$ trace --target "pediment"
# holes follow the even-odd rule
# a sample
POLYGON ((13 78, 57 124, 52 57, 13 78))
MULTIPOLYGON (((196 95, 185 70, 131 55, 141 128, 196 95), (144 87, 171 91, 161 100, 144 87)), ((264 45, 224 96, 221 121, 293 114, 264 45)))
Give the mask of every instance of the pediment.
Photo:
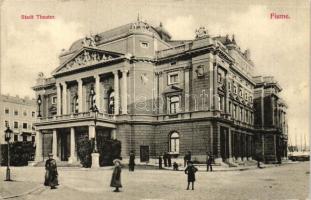
POLYGON ((53 74, 57 74, 74 70, 101 63, 107 62, 121 57, 123 54, 118 53, 109 51, 102 50, 97 48, 87 47, 82 47, 81 50, 76 53, 57 68, 53 73, 53 74))

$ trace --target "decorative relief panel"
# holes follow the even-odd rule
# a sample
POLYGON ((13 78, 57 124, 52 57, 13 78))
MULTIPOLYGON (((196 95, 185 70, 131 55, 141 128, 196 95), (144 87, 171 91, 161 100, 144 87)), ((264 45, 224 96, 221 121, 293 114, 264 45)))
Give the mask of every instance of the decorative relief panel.
POLYGON ((109 60, 114 58, 112 55, 106 54, 102 52, 98 52, 85 50, 82 52, 70 61, 61 69, 58 71, 61 72, 68 71, 72 69, 79 68, 83 66, 93 65, 94 64, 104 61, 109 60))

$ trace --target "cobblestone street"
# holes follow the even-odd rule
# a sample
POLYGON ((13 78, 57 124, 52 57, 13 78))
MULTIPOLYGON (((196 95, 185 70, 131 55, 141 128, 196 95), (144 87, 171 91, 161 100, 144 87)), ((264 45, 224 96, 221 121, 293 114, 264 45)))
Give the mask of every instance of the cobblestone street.
MULTIPOLYGON (((60 180, 60 187, 56 190, 51 190, 42 186, 41 187, 44 175, 44 168, 38 167, 21 167, 12 169, 12 176, 15 182, 6 182, 2 181, 1 193, 3 197, 23 193, 21 183, 32 186, 37 189, 29 194, 25 194, 14 199, 36 199, 40 200, 49 199, 75 200, 90 199, 173 199, 275 199, 305 199, 308 197, 309 175, 309 161, 304 163, 288 164, 280 166, 261 169, 254 169, 243 171, 237 171, 215 172, 209 173, 201 171, 196 174, 195 190, 186 190, 186 176, 183 171, 153 170, 137 170, 133 173, 129 173, 127 169, 122 170, 122 181, 123 187, 121 193, 114 193, 109 186, 112 171, 108 168, 96 170, 77 168, 59 168, 60 180)), ((1 167, 1 174, 5 175, 5 168, 1 167)))

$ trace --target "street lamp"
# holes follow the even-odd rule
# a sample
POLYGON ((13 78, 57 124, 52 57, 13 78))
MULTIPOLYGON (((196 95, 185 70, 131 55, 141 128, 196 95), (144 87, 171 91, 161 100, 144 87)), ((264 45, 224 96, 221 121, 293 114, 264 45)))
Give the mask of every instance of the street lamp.
POLYGON ((7 143, 7 165, 6 176, 6 180, 4 181, 12 181, 10 177, 10 149, 9 144, 11 137, 12 132, 13 132, 9 127, 9 125, 5 131, 5 140, 7 143))
POLYGON ((94 97, 96 94, 94 90, 93 86, 92 84, 90 92, 91 102, 91 106, 90 111, 94 113, 94 126, 95 130, 94 145, 93 153, 98 153, 97 145, 96 134, 96 125, 98 112, 99 112, 97 107, 98 106, 94 105, 94 97))
POLYGON ((36 116, 40 118, 41 116, 42 118, 40 109, 42 102, 41 95, 38 95, 37 103, 38 105, 38 116, 36 116))

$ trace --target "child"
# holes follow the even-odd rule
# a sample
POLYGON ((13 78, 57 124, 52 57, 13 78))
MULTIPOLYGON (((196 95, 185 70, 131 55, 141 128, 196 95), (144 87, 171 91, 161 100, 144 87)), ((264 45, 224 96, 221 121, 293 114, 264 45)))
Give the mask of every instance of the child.
POLYGON ((113 191, 115 192, 119 192, 119 188, 122 187, 121 180, 121 161, 119 159, 115 159, 113 162, 115 166, 113 172, 110 186, 117 188, 113 191))
POLYGON ((197 168, 193 166, 193 162, 192 161, 188 161, 188 165, 186 169, 185 170, 185 174, 189 175, 188 176, 188 181, 187 190, 189 190, 190 181, 192 184, 192 190, 194 190, 195 174, 198 170, 197 168))

